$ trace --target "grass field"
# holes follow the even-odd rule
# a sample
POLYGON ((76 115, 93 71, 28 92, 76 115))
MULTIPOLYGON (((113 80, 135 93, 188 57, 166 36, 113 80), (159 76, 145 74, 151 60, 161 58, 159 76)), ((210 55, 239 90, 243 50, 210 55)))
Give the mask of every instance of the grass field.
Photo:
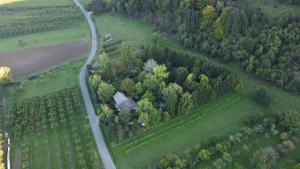
MULTIPOLYGON (((277 112, 281 110, 296 110, 300 111, 299 96, 283 91, 264 82, 262 82, 247 74, 237 65, 228 64, 227 67, 238 73, 239 77, 244 82, 244 89, 242 92, 226 95, 206 105, 201 107, 190 114, 173 121, 168 124, 163 124, 154 127, 148 131, 142 134, 111 147, 111 150, 118 166, 123 169, 142 168, 158 160, 164 155, 169 152, 175 152, 180 154, 192 146, 206 139, 211 136, 227 135, 236 131, 242 126, 243 120, 247 116, 258 113, 261 114, 268 114, 273 112, 277 112), (262 108, 254 103, 250 98, 250 93, 258 86, 266 86, 271 93, 272 97, 271 105, 267 108, 262 108)), ((105 14, 95 19, 99 34, 104 35, 111 33, 118 38, 125 40, 133 40, 137 46, 146 45, 151 41, 152 27, 140 20, 136 21, 110 14, 105 14)), ((189 52, 197 56, 209 59, 213 63, 221 64, 216 60, 211 59, 200 53, 190 50, 185 49, 177 44, 175 40, 166 38, 161 36, 159 40, 162 47, 169 47, 182 52, 189 52)))
POLYGON ((84 63, 85 59, 81 59, 74 61, 64 65, 58 67, 54 69, 49 68, 49 70, 45 70, 45 73, 43 73, 30 80, 31 79, 21 81, 21 85, 16 85, 8 87, 8 90, 11 96, 12 97, 17 100, 22 100, 28 98, 46 94, 67 88, 78 86, 79 81, 78 78, 80 70, 84 63))
POLYGON ((295 14, 299 15, 300 13, 300 7, 299 7, 295 5, 289 5, 276 2, 273 0, 248 0, 254 7, 261 8, 265 14, 266 14, 272 17, 276 17, 291 14, 295 14))

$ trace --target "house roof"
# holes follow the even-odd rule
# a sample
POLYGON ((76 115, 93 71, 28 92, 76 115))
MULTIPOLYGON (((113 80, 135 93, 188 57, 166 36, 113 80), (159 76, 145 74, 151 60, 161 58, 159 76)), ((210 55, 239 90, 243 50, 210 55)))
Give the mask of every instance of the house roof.
POLYGON ((116 108, 120 111, 121 110, 129 109, 130 110, 134 110, 136 106, 136 104, 132 99, 125 96, 126 95, 120 92, 117 92, 113 97, 114 99, 116 108))

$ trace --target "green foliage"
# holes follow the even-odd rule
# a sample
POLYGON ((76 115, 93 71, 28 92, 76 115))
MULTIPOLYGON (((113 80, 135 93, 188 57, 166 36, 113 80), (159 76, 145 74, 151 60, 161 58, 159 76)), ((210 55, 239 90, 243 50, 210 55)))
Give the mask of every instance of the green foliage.
POLYGON ((128 78, 124 79, 121 83, 121 89, 127 93, 129 95, 133 95, 135 90, 135 83, 132 79, 128 78))
POLYGON ((110 84, 106 83, 102 81, 99 85, 97 92, 99 100, 100 100, 105 103, 108 103, 114 94, 115 92, 115 88, 110 84))
POLYGON ((201 29, 205 29, 209 28, 212 24, 214 20, 213 21, 215 14, 215 8, 213 6, 209 5, 205 7, 202 12, 202 18, 200 26, 201 29))
POLYGON ((300 163, 296 164, 293 168, 294 169, 300 169, 300 163))
POLYGON ((252 167, 254 167, 256 169, 270 169, 271 167, 271 163, 269 161, 268 156, 264 153, 262 149, 258 150, 252 155, 251 161, 250 159, 252 167))
POLYGON ((176 112, 177 114, 176 107, 179 103, 179 99, 181 96, 183 91, 182 87, 175 83, 173 84, 169 84, 162 92, 163 98, 165 102, 166 106, 166 110, 171 113, 171 116, 175 116, 176 112))
POLYGON ((261 87, 260 88, 256 88, 254 92, 253 96, 256 102, 262 106, 267 106, 269 105, 271 100, 271 96, 270 95, 266 89, 267 88, 261 87))
POLYGON ((209 160, 212 154, 210 151, 211 150, 204 149, 200 150, 200 151, 198 155, 201 160, 209 160))
POLYGON ((101 104, 100 111, 100 116, 102 121, 107 125, 113 120, 114 114, 112 113, 114 113, 112 109, 106 104, 102 105, 101 104))
POLYGON ((299 116, 296 112, 292 111, 284 111, 286 112, 282 112, 279 114, 278 121, 280 125, 280 127, 281 127, 286 130, 289 130, 298 128, 300 125, 300 121, 299 116))
POLYGON ((186 166, 186 161, 181 159, 176 155, 172 154, 167 154, 165 158, 160 161, 160 164, 163 169, 184 169, 186 166))
POLYGON ((183 67, 179 67, 178 69, 177 67, 176 74, 175 80, 177 82, 175 83, 182 84, 187 77, 189 73, 187 69, 188 68, 183 67))
POLYGON ((165 81, 168 77, 169 75, 169 73, 167 71, 167 67, 164 65, 159 65, 155 67, 154 66, 153 72, 155 77, 161 82, 165 81))
POLYGON ((193 99, 191 94, 189 93, 185 93, 181 95, 180 101, 178 107, 178 113, 181 114, 185 114, 189 112, 193 109, 194 105, 193 99))
POLYGON ((129 42, 123 42, 121 46, 121 57, 124 64, 127 70, 130 70, 134 68, 135 62, 135 58, 134 53, 135 49, 134 44, 132 41, 127 41, 129 42))

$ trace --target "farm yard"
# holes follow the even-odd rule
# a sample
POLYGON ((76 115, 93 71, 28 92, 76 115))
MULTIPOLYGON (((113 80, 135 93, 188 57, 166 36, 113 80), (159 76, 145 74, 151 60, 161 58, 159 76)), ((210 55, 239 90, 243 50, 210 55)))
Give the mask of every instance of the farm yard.
MULTIPOLYGON (((240 92, 225 95, 209 103, 194 110, 190 113, 168 123, 156 125, 144 132, 123 141, 117 144, 111 143, 111 151, 118 166, 125 169, 138 168, 144 168, 156 162, 168 153, 175 153, 182 155, 193 146, 205 141, 212 136, 227 136, 236 132, 243 126, 243 121, 252 115, 265 116, 269 116, 280 111, 293 110, 300 110, 299 103, 299 96, 283 91, 267 83, 258 80, 243 71, 239 66, 232 64, 226 64, 226 67, 237 73, 244 85, 244 89, 240 92), (264 86, 268 88, 273 98, 268 108, 259 106, 249 97, 250 93, 258 86, 264 86)), ((111 33, 115 40, 130 41, 134 42, 137 48, 141 45, 148 46, 153 38, 153 30, 152 26, 140 20, 133 20, 120 16, 112 14, 103 14, 95 18, 99 34, 103 36, 111 33)), ((222 64, 218 60, 209 58, 201 53, 181 47, 174 39, 165 37, 158 34, 157 38, 160 46, 164 47, 168 47, 179 52, 188 52, 198 57, 208 59, 211 63, 222 64)), ((253 144, 262 139, 262 136, 255 136, 246 144, 253 144)), ((110 131, 105 131, 108 137, 110 131)), ((293 156, 299 155, 299 150, 293 156)), ((110 47, 105 46, 105 50, 110 47)), ((248 157, 242 157, 247 159, 248 157)))

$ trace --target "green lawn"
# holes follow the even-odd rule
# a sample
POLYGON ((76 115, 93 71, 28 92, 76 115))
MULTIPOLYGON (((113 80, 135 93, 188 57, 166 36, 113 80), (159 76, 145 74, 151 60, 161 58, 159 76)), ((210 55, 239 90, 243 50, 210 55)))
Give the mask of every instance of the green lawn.
POLYGON ((22 100, 27 98, 34 97, 61 90, 65 88, 69 88, 71 87, 78 86, 79 82, 79 73, 84 63, 85 59, 79 59, 64 65, 58 66, 57 68, 50 70, 50 69, 44 73, 41 74, 31 80, 25 80, 21 81, 21 85, 16 85, 8 87, 8 90, 11 96, 12 97, 17 100, 22 100))
POLYGON ((299 7, 295 5, 294 6, 276 2, 273 0, 248 0, 254 7, 261 8, 265 14, 266 14, 272 17, 276 17, 289 14, 300 14, 300 7, 299 7))
MULTIPOLYGON (((141 168, 158 160, 168 152, 184 153, 184 151, 211 136, 219 135, 227 135, 236 131, 242 126, 243 119, 249 115, 257 113, 262 114, 292 109, 300 111, 299 96, 286 92, 278 88, 256 79, 251 75, 247 74, 237 65, 230 64, 226 66, 237 72, 245 87, 243 91, 238 93, 226 95, 202 107, 190 114, 173 121, 168 124, 163 124, 154 127, 148 131, 134 138, 126 140, 118 145, 111 146, 111 150, 118 167, 124 169, 141 168), (267 108, 262 108, 253 102, 249 97, 250 93, 258 86, 266 86, 271 93, 272 97, 271 105, 267 108)), ((152 27, 140 20, 135 21, 122 17, 109 14, 105 14, 95 18, 99 34, 104 35, 111 33, 116 37, 125 40, 133 40, 137 46, 147 44, 151 41, 152 27)), ((200 53, 190 50, 185 49, 175 42, 175 40, 160 36, 160 44, 164 47, 170 47, 178 51, 185 52, 189 52, 197 56, 206 58, 213 62, 222 64, 216 60, 211 59, 200 53)))

